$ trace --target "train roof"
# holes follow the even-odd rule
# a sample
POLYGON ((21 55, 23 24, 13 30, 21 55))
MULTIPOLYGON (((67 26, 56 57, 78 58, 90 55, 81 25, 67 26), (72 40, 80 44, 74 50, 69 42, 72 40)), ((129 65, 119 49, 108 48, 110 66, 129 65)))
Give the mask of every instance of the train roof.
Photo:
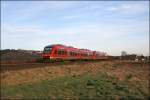
POLYGON ((83 49, 75 48, 72 46, 68 46, 61 44, 51 44, 53 45, 48 45, 44 47, 51 47, 55 46, 59 48, 64 48, 72 50, 78 50, 82 52, 94 52, 98 54, 103 54, 105 52, 94 51, 87 49, 85 49, 81 48, 83 49))
POLYGON ((51 44, 53 45, 48 45, 44 47, 48 47, 59 46, 64 46, 66 45, 58 44, 51 44))

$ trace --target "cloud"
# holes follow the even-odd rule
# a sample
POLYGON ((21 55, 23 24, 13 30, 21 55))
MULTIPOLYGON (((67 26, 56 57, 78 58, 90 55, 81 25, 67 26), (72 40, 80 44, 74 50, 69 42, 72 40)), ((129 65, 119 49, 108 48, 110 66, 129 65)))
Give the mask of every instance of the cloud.
POLYGON ((144 4, 134 3, 125 3, 111 2, 107 4, 106 2, 95 2, 91 4, 88 2, 84 3, 84 2, 32 2, 30 4, 27 2, 15 4, 16 2, 3 8, 2 17, 1 38, 2 36, 2 48, 20 48, 29 49, 27 48, 41 49, 42 51, 44 45, 51 44, 60 43, 74 46, 80 48, 85 48, 103 51, 109 52, 107 53, 112 54, 117 54, 122 50, 142 52, 147 52, 148 48, 149 24, 148 19, 148 15, 142 13, 148 13, 147 6, 143 3, 144 4), (125 16, 127 15, 131 16, 130 18, 125 16))
POLYGON ((18 36, 25 35, 32 35, 36 33, 40 33, 41 30, 32 26, 28 27, 30 26, 26 26, 22 27, 24 26, 20 26, 10 25, 5 24, 1 26, 3 27, 1 28, 2 30, 2 35, 20 35, 18 36))
POLYGON ((84 16, 81 15, 70 15, 62 17, 66 20, 67 19, 74 19, 79 18, 84 16))
POLYGON ((118 12, 124 14, 140 14, 148 11, 149 9, 149 5, 144 2, 143 3, 141 2, 139 3, 127 3, 113 6, 111 6, 105 9, 109 10, 107 11, 111 11, 118 12))
POLYGON ((116 23, 115 25, 112 23, 106 24, 108 23, 89 23, 91 24, 85 23, 80 23, 80 25, 70 25, 62 27, 48 28, 41 27, 37 25, 35 26, 26 26, 10 25, 4 24, 6 25, 2 25, 2 35, 10 35, 17 36, 17 35, 22 37, 23 36, 29 36, 33 35, 35 36, 46 37, 51 35, 55 36, 56 34, 56 37, 63 36, 63 35, 67 37, 68 36, 77 36, 77 35, 81 37, 82 38, 86 38, 88 39, 93 36, 96 38, 99 37, 97 38, 101 37, 103 39, 101 40, 107 39, 111 39, 123 36, 126 36, 131 35, 136 33, 137 34, 144 34, 149 32, 148 23, 149 22, 132 22, 124 24, 125 23, 116 23))
POLYGON ((81 48, 88 48, 88 49, 104 51, 114 55, 119 54, 117 53, 122 51, 120 50, 127 50, 127 51, 132 53, 134 50, 134 54, 136 52, 140 52, 140 48, 144 48, 146 49, 141 51, 143 51, 147 50, 148 41, 148 37, 143 40, 139 40, 136 42, 135 40, 131 40, 127 36, 132 37, 132 33, 135 38, 139 35, 136 36, 135 33, 140 34, 145 31, 148 32, 147 27, 145 27, 145 23, 144 22, 139 25, 140 24, 135 23, 135 25, 124 25, 119 24, 114 26, 112 25, 97 24, 95 23, 89 25, 85 24, 83 24, 79 26, 73 26, 75 27, 68 26, 56 28, 49 29, 45 29, 37 27, 32 28, 28 26, 25 27, 15 26, 13 24, 11 28, 8 24, 4 28, 6 29, 2 29, 2 47, 8 46, 14 48, 12 47, 17 46, 19 48, 28 48, 32 49, 34 46, 34 49, 38 49, 42 50, 44 45, 59 43, 70 45, 81 48), (127 37, 127 41, 120 39, 125 39, 122 37, 127 37), (139 50, 135 50, 135 48, 137 49, 139 50), (4 44, 8 43, 7 44, 7 45, 4 44))
MULTIPOLYGON (((25 21, 27 20, 37 18, 38 16, 42 16, 42 14, 47 13, 51 13, 53 12, 52 16, 53 15, 54 15, 58 14, 54 12, 62 11, 62 10, 72 8, 74 6, 74 2, 66 2, 58 1, 60 2, 52 1, 33 1, 33 2, 31 1, 30 3, 26 1, 20 2, 16 1, 16 2, 14 1, 12 2, 2 2, 2 15, 4 15, 8 13, 10 13, 10 16, 13 17, 15 17, 10 21, 17 22, 25 21)), ((3 19, 9 18, 9 16, 5 15, 7 16, 2 16, 3 19)), ((49 15, 51 14, 46 14, 49 15)))

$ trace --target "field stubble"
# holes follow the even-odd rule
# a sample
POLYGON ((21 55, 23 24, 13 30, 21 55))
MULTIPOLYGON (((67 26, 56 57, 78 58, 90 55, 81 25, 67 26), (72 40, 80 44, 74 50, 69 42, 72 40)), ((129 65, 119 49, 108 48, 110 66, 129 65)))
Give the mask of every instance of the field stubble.
MULTIPOLYGON (((33 64, 29 64, 26 69, 16 70, 8 70, 1 72, 1 80, 2 86, 17 86, 27 84, 32 84, 43 81, 48 80, 52 80, 58 78, 69 76, 70 77, 81 77, 90 74, 94 76, 98 75, 101 73, 106 73, 109 77, 113 78, 114 77, 118 80, 123 82, 131 86, 135 87, 144 95, 149 95, 149 67, 148 63, 136 63, 130 62, 110 61, 106 61, 88 62, 82 61, 84 62, 76 62, 65 64, 45 64, 37 65, 40 67, 28 68, 33 66, 31 65, 33 64)), ((93 84, 90 80, 89 84, 93 84)), ((95 92, 90 93, 91 94, 95 92)), ((69 91, 71 90, 66 90, 69 91)))

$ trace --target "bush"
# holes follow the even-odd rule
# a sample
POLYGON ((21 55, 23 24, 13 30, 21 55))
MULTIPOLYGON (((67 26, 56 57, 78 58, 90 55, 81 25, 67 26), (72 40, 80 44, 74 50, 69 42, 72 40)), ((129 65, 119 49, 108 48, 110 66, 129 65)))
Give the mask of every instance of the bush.
POLYGON ((127 74, 126 77, 126 79, 131 79, 132 78, 132 74, 127 74))

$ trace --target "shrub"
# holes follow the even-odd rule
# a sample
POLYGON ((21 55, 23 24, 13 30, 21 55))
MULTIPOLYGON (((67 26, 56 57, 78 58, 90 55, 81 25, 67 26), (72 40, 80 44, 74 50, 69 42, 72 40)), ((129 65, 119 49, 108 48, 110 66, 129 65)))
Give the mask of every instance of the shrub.
POLYGON ((127 74, 126 77, 126 79, 131 79, 132 78, 132 74, 127 74))

